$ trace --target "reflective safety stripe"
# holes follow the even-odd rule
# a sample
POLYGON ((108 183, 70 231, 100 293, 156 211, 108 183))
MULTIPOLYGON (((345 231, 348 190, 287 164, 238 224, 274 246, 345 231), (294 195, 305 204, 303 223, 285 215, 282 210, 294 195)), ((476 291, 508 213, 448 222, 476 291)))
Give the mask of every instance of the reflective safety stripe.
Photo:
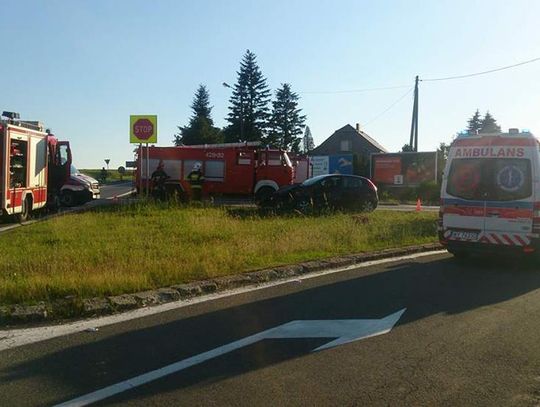
MULTIPOLYGON (((528 234, 523 234, 500 232, 483 232, 479 233, 477 242, 489 244, 501 245, 508 246, 527 246, 531 243, 531 239, 532 235, 528 234)), ((446 229, 443 233, 444 238, 447 240, 460 241, 464 241, 471 242, 471 240, 466 239, 458 237, 452 236, 453 229, 446 229)))

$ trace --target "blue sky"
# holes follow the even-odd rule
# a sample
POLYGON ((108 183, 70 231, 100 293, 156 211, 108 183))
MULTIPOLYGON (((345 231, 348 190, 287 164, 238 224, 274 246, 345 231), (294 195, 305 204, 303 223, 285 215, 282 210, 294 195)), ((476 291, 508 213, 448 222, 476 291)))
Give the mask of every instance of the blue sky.
MULTIPOLYGON (((159 145, 169 145, 178 125, 186 124, 191 113, 189 107, 198 83, 206 84, 210 93, 216 125, 224 126, 230 90, 221 86, 223 81, 234 83, 240 60, 247 48, 254 52, 272 90, 287 82, 301 95, 301 104, 317 145, 346 123, 360 123, 363 129, 391 151, 397 151, 408 141, 412 106, 412 92, 377 120, 372 120, 406 92, 408 87, 381 91, 327 94, 302 92, 335 91, 391 86, 413 85, 415 75, 428 78, 480 71, 540 57, 539 1, 361 1, 357 0, 311 1, 280 0, 266 1, 120 1, 53 1, 0 0, 3 18, 0 24, 0 37, 3 49, 0 66, 0 109, 19 111, 24 118, 42 121, 61 138, 72 141, 75 164, 82 168, 102 167, 104 158, 110 158, 113 169, 132 158, 132 148, 128 141, 129 114, 158 114, 159 145)), ((516 127, 529 129, 540 136, 540 61, 514 69, 469 79, 420 84, 420 107, 419 144, 421 150, 432 150, 442 141, 448 142, 478 107, 483 112, 489 109, 503 128, 516 127)))

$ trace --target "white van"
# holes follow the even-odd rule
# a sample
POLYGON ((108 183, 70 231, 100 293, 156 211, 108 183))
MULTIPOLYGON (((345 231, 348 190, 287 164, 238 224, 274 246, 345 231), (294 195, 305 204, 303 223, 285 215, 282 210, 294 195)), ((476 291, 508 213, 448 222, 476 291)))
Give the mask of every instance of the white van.
POLYGON ((526 253, 532 253, 540 249, 540 165, 539 142, 530 132, 521 132, 517 129, 510 129, 508 133, 476 135, 461 135, 451 145, 441 187, 441 198, 438 229, 440 242, 452 253, 457 256, 465 255, 471 252, 494 251, 499 252, 503 251, 526 253))

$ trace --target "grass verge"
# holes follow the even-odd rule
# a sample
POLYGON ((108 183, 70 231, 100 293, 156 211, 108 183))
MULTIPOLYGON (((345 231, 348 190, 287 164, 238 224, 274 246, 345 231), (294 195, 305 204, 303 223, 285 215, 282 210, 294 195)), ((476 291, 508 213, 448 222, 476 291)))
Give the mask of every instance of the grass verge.
POLYGON ((71 295, 81 298, 121 294, 264 268, 339 255, 428 243, 436 241, 435 213, 396 212, 380 210, 370 214, 335 214, 313 217, 287 216, 261 216, 253 209, 235 209, 196 207, 181 207, 165 204, 139 203, 133 205, 98 208, 94 211, 56 218, 0 235, 0 304, 29 303, 40 301, 51 301, 71 295))
MULTIPOLYGON (((120 181, 133 181, 134 177, 134 170, 126 170, 126 173, 122 175, 116 170, 107 170, 107 178, 105 184, 108 184, 120 181)), ((83 174, 91 177, 101 182, 101 169, 80 169, 79 171, 83 174)))

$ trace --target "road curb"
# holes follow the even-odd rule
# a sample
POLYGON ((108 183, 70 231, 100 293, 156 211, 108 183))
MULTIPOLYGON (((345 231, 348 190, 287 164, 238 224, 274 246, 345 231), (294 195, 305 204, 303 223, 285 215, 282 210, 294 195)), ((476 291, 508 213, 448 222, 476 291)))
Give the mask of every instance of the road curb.
POLYGON ((72 296, 49 303, 42 302, 35 305, 22 305, 0 306, 0 326, 23 324, 78 317, 96 317, 118 313, 138 308, 153 306, 175 301, 183 301, 208 294, 288 279, 292 277, 358 265, 367 262, 444 249, 439 243, 428 244, 360 253, 282 266, 182 284, 147 291, 104 297, 97 297, 85 299, 78 299, 72 296))

